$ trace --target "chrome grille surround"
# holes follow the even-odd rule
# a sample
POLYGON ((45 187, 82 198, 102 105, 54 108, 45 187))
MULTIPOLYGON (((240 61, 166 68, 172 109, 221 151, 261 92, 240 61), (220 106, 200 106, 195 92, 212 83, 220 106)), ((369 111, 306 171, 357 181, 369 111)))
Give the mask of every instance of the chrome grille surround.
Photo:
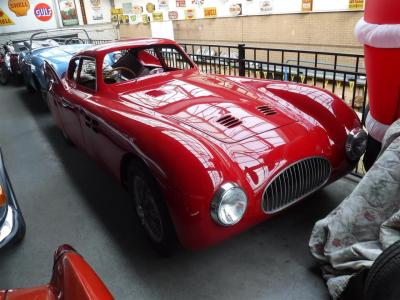
POLYGON ((265 189, 262 200, 262 208, 265 213, 274 213, 284 209, 289 206, 306 197, 326 184, 330 177, 332 169, 330 162, 326 158, 320 157, 311 157, 296 162, 279 172, 270 182, 265 189))

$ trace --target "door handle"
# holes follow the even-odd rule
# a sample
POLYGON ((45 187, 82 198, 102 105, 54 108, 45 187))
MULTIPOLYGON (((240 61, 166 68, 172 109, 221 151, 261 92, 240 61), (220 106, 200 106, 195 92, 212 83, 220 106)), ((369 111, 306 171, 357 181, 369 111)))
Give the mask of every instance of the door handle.
POLYGON ((73 110, 74 108, 74 106, 68 101, 67 101, 63 98, 62 97, 61 104, 64 108, 65 108, 73 110))

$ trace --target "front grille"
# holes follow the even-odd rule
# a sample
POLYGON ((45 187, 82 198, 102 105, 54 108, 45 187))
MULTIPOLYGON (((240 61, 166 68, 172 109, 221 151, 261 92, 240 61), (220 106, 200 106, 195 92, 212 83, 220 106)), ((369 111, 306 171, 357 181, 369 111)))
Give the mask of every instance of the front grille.
POLYGON ((331 166, 329 161, 320 157, 312 157, 299 161, 283 170, 269 183, 264 192, 262 204, 263 206, 263 210, 268 213, 277 212, 309 195, 325 184, 329 178, 331 173, 331 166))

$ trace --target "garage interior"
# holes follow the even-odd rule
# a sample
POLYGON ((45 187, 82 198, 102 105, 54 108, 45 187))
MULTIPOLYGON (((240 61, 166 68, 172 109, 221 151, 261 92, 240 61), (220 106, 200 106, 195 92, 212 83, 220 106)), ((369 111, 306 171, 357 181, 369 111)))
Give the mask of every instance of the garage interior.
MULTIPOLYGON (((244 86, 247 81, 275 83, 321 104, 321 114, 316 118, 309 109, 311 123, 321 130, 332 147, 327 151, 316 145, 322 156, 330 156, 337 148, 330 135, 334 130, 347 137, 337 160, 347 155, 347 159, 337 163, 340 170, 352 164, 353 170, 331 184, 304 194, 305 199, 285 208, 269 219, 226 240, 194 252, 179 245, 168 257, 161 257, 140 223, 140 214, 128 190, 104 168, 77 147, 66 141, 66 132, 57 127, 49 99, 59 92, 47 68, 55 68, 50 54, 46 63, 40 67, 26 57, 35 55, 32 41, 18 58, 19 71, 3 68, 10 60, 10 54, 0 52, 0 83, 5 71, 9 77, 0 87, 0 148, 10 182, 27 229, 22 240, 2 246, 3 226, 8 225, 1 208, 9 202, 9 194, 2 198, 5 187, 0 166, 0 299, 7 300, 14 290, 44 286, 52 290, 64 259, 72 250, 53 255, 58 246, 66 244, 73 246, 94 271, 109 291, 109 296, 86 298, 91 299, 310 299, 358 300, 399 299, 400 291, 390 278, 400 277, 400 236, 397 223, 400 201, 394 196, 400 192, 399 145, 400 97, 390 89, 398 90, 400 62, 396 37, 400 38, 400 14, 383 3, 391 0, 343 0, 328 4, 322 0, 236 0, 217 1, 109 0, 10 0, 0 4, 0 47, 4 47, 14 40, 28 44, 33 33, 45 33, 45 43, 53 39, 52 30, 82 28, 89 34, 90 40, 80 34, 68 35, 72 49, 76 44, 107 45, 94 47, 93 54, 122 40, 141 39, 147 44, 174 40, 198 66, 199 74, 218 74, 244 86), (319 117, 343 120, 335 100, 342 100, 354 113, 345 114, 356 120, 339 127, 321 125, 319 117), (28 84, 26 68, 33 74, 39 68, 47 85, 44 89, 36 78, 28 84), (374 38, 359 36, 362 30, 381 30, 374 38), (377 189, 368 195, 359 188, 367 185, 377 189), (378 34, 390 34, 391 40, 379 40, 378 34), (387 93, 385 108, 378 100, 387 93), (356 152, 356 159, 349 159, 348 152, 356 152), (354 204, 366 202, 365 207, 350 206, 354 204), (329 110, 332 115, 324 114, 323 109, 329 110), (390 33, 383 32, 390 25, 390 33)), ((82 72, 86 54, 80 57, 79 50, 69 50, 61 77, 66 85, 69 74, 68 63, 72 57, 78 57, 77 73, 82 72)), ((239 92, 247 97, 263 91, 274 101, 281 101, 286 94, 253 87, 239 92)), ((234 226, 238 223, 224 224, 214 217, 214 202, 221 186, 207 205, 214 225, 234 226)), ((157 78, 179 69, 167 69, 165 60, 160 66, 164 74, 146 73, 157 78)), ((114 67, 126 48, 112 53, 114 67)), ((64 295, 60 289, 60 299, 84 299, 71 293, 64 295)), ((90 58, 95 62, 94 75, 104 72, 106 59, 101 68, 96 65, 96 58, 90 58)), ((38 47, 63 48, 63 35, 57 44, 38 47)), ((117 84, 132 80, 121 72, 117 84)), ((295 122, 301 124, 301 118, 307 119, 308 114, 299 114, 295 122)), ((276 180, 287 168, 282 168, 270 181, 276 180)), ((264 202, 269 184, 261 194, 264 202)), ((20 299, 32 299, 21 292, 20 299)), ((248 172, 246 179, 257 173, 248 172)), ((159 59, 162 51, 152 57, 159 59)), ((96 92, 102 89, 95 83, 96 92)), ((234 90, 234 84, 225 87, 234 90)), ((164 51, 173 53, 173 48, 164 51)))
POLYGON ((74 245, 101 277, 116 299, 230 299, 234 298, 267 299, 326 299, 328 294, 318 268, 309 252, 307 242, 314 223, 336 207, 354 188, 358 180, 350 175, 325 188, 283 214, 277 216, 224 243, 198 253, 181 250, 170 258, 159 258, 151 248, 134 217, 133 207, 126 191, 102 169, 76 148, 66 145, 62 135, 53 122, 45 105, 28 95, 23 86, 10 86, 2 87, 2 98, 0 141, 10 176, 27 224, 26 236, 20 245, 6 250, 0 261, 0 281, 4 288, 35 286, 48 281, 52 264, 51 254, 58 245, 66 243, 74 245))

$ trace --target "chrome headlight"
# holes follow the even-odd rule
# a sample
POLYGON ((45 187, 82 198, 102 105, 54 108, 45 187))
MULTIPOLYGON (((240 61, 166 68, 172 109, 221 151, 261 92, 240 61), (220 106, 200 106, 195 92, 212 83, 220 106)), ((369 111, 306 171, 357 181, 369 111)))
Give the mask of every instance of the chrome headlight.
POLYGON ((246 210, 247 206, 247 199, 246 195, 242 189, 238 185, 234 183, 224 183, 219 189, 216 193, 213 199, 211 206, 211 215, 214 221, 221 225, 226 226, 230 226, 238 223, 242 218, 246 210))
POLYGON ((346 142, 345 149, 346 154, 349 159, 353 161, 357 161, 364 153, 366 149, 367 143, 367 138, 368 136, 366 132, 362 129, 353 129, 349 134, 346 142))

